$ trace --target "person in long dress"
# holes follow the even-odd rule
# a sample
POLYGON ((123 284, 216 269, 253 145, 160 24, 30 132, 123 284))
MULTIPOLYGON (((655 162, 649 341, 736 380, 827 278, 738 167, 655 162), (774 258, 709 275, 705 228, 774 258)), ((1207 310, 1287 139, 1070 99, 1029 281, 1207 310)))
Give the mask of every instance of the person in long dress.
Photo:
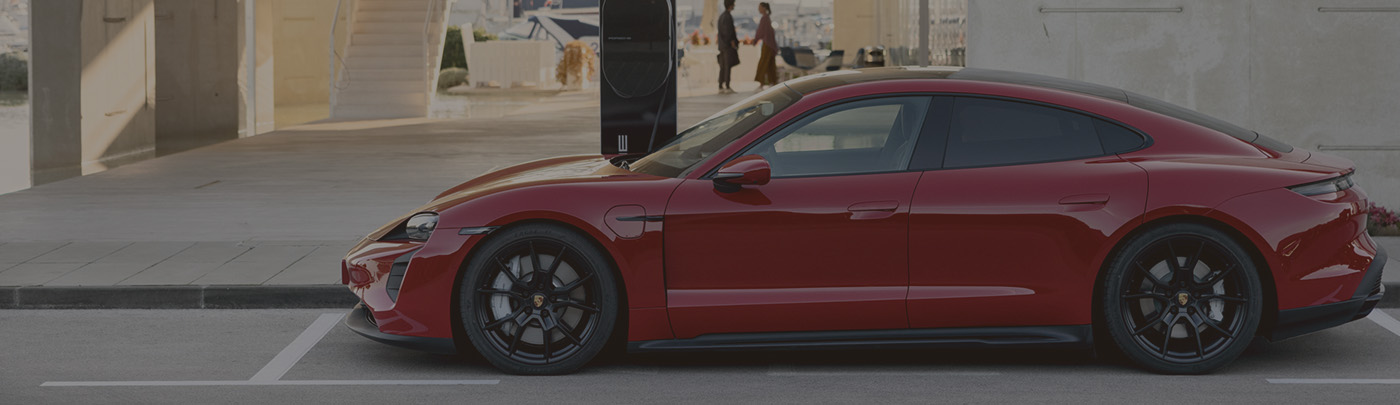
POLYGON ((755 36, 761 43, 761 50, 755 80, 759 82, 759 89, 777 84, 778 80, 777 67, 775 61, 776 56, 779 50, 770 16, 772 7, 766 2, 760 2, 758 11, 762 14, 755 36))
POLYGON ((731 12, 735 5, 735 0, 724 0, 725 11, 719 16, 717 38, 719 53, 718 57, 719 67, 719 90, 722 95, 735 92, 730 85, 731 77, 731 70, 734 66, 739 64, 738 49, 739 44, 731 12))

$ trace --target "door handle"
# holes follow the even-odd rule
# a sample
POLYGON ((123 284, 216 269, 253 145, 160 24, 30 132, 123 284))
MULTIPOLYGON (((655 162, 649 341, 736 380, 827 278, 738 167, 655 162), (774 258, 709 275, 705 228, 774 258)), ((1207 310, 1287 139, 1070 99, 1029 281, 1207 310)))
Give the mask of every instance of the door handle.
POLYGON ((1058 203, 1064 205, 1089 204, 1106 204, 1110 198, 1108 194, 1082 194, 1078 195, 1073 195, 1062 198, 1058 203))
POLYGON ((892 212, 898 209, 899 205, 898 201, 889 200, 891 201, 879 201, 855 203, 848 207, 848 211, 853 212, 871 212, 875 211, 892 212))

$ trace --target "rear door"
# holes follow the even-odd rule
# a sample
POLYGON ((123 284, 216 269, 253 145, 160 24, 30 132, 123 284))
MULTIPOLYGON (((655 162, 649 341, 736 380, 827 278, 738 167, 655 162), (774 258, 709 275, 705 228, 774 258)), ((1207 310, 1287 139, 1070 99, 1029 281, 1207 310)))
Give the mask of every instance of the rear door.
POLYGON ((921 140, 914 165, 925 170, 914 193, 910 225, 910 289, 908 305, 911 328, 1088 324, 1098 261, 1107 253, 1109 236, 1143 213, 1147 189, 1147 172, 1112 153, 1139 147, 1145 141, 1139 134, 1103 119, 1046 105, 1000 99, 965 97, 938 97, 933 110, 941 124, 935 141, 921 140))

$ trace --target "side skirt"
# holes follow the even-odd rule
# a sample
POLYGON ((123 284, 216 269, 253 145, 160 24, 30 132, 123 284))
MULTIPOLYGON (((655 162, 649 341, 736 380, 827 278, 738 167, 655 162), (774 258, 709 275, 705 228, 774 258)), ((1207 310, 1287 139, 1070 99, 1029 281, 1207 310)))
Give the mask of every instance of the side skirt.
POLYGON ((937 348, 941 349, 998 347, 1092 349, 1092 328, 1088 325, 1061 326, 991 327, 844 331, 742 333, 701 335, 694 338, 628 342, 629 353, 714 350, 812 350, 835 349, 892 349, 937 348))

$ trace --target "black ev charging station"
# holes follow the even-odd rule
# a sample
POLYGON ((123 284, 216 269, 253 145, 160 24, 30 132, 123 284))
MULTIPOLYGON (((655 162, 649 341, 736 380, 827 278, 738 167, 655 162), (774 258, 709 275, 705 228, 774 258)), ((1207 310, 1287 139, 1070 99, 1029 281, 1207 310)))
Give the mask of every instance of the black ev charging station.
POLYGON ((674 0, 604 0, 600 6, 601 62, 600 118, 601 122, 601 148, 603 154, 623 154, 648 153, 671 141, 677 134, 677 111, 676 106, 677 74, 675 16, 674 0))

